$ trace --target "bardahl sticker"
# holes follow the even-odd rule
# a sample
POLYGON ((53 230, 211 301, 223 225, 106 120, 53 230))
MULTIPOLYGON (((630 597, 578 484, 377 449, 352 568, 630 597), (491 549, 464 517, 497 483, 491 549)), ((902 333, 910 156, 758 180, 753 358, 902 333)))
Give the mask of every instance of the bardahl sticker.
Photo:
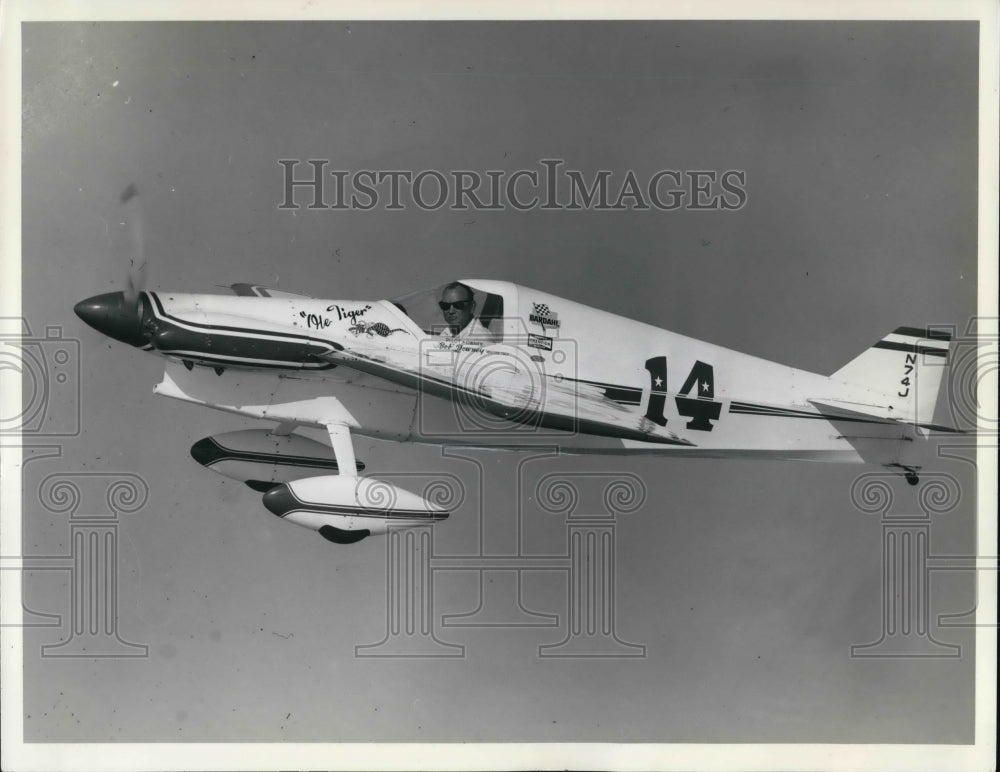
POLYGON ((533 303, 533 310, 529 317, 529 321, 539 324, 544 328, 549 327, 558 329, 560 325, 557 313, 551 310, 547 304, 533 303))

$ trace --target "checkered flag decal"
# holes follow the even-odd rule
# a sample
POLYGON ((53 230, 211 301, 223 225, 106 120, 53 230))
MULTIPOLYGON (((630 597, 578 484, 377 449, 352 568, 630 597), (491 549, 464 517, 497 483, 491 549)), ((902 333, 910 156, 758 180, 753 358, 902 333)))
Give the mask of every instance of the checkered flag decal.
POLYGON ((528 321, 539 324, 544 328, 552 327, 557 329, 560 325, 557 313, 551 311, 548 305, 543 303, 532 303, 533 309, 528 321))

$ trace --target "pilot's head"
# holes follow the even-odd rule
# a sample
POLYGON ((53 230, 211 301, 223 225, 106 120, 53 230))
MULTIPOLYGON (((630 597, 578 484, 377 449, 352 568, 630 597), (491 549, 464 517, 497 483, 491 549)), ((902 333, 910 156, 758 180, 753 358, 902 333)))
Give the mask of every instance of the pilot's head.
POLYGON ((439 304, 446 322, 451 330, 452 334, 457 334, 467 326, 473 319, 476 305, 472 289, 459 282, 453 282, 444 287, 439 304))

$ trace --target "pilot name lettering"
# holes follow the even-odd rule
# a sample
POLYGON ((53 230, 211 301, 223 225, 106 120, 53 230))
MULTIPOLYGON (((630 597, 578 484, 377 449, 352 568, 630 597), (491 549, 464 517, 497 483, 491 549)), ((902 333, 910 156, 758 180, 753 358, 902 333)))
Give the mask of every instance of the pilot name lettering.
POLYGON ((447 339, 438 342, 438 348, 454 352, 479 353, 483 352, 485 347, 482 342, 453 340, 447 339))

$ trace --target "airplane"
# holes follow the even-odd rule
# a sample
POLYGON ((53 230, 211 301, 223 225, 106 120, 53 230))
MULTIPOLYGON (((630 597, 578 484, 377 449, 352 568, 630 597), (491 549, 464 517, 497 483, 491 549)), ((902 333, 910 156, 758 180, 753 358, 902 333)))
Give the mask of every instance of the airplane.
POLYGON ((402 442, 499 447, 538 441, 559 446, 560 453, 776 459, 878 464, 903 474, 910 485, 919 482, 915 445, 930 433, 960 431, 931 423, 951 342, 948 332, 900 326, 830 375, 807 372, 704 342, 507 281, 467 279, 389 300, 321 299, 251 284, 232 284, 232 295, 145 291, 135 286, 79 301, 74 312, 87 324, 108 337, 167 359, 156 394, 276 424, 274 428, 237 431, 201 439, 190 450, 200 464, 260 491, 265 508, 285 520, 317 531, 329 541, 346 545, 389 530, 441 522, 450 514, 420 495, 360 474, 366 467, 354 457, 353 434, 402 442), (467 335, 453 333, 444 316, 462 303, 441 310, 440 299, 449 286, 473 295, 467 335), (293 431, 298 427, 326 430, 330 446, 293 431))
POLYGON ((195 461, 262 494, 263 507, 282 519, 316 531, 328 541, 346 545, 389 530, 441 523, 450 513, 427 497, 360 473, 367 467, 355 457, 352 434, 402 442, 509 449, 541 444, 571 454, 757 458, 878 464, 902 474, 912 486, 919 482, 917 443, 932 432, 966 433, 931 423, 951 344, 950 333, 937 329, 899 327, 829 376, 788 367, 506 281, 464 279, 389 300, 323 299, 247 283, 230 284, 231 295, 145 291, 146 272, 138 189, 130 183, 119 198, 130 226, 133 253, 124 290, 90 297, 74 305, 76 316, 105 336, 166 358, 163 378, 153 393, 275 424, 272 428, 243 430, 205 437, 190 447, 195 461), (320 430, 330 446, 294 430, 320 430))

